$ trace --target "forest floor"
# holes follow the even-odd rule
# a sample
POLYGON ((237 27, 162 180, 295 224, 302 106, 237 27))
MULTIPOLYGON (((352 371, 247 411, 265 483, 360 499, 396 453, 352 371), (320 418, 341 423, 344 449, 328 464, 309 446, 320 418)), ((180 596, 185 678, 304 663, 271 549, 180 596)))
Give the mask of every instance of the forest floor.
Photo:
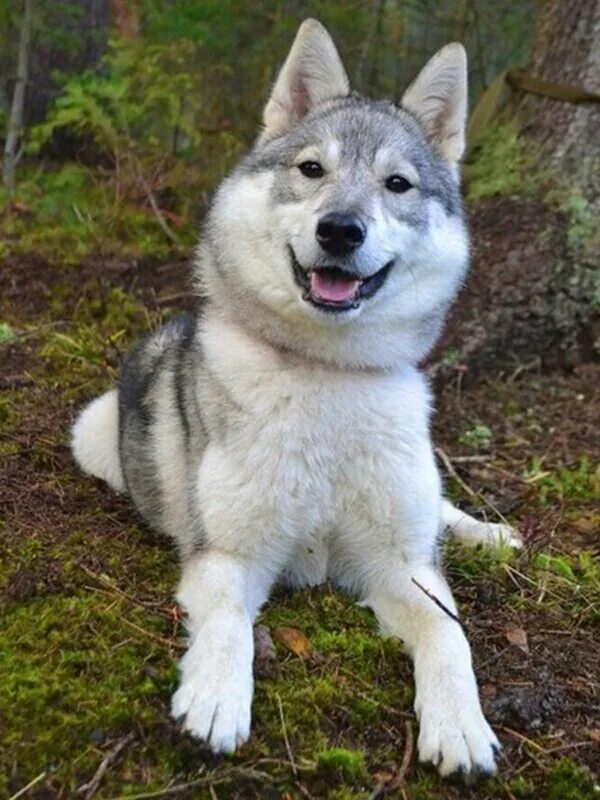
POLYGON ((141 525, 127 500, 77 472, 68 449, 68 429, 80 404, 113 382, 121 355, 140 331, 192 303, 185 263, 108 263, 92 259, 79 266, 51 267, 40 258, 7 259, 0 270, 0 593, 3 605, 0 638, 0 797, 53 798, 326 798, 342 800, 390 797, 418 800, 437 798, 572 800, 599 797, 594 783, 600 766, 600 568, 597 560, 600 474, 594 462, 600 449, 600 366, 586 365, 566 375, 517 370, 503 378, 457 376, 438 387, 435 437, 450 494, 466 508, 493 519, 502 514, 521 529, 526 547, 517 553, 446 547, 445 564, 470 639, 484 708, 504 745, 498 776, 471 788, 444 782, 417 764, 411 665, 399 642, 378 636, 372 615, 331 587, 291 594, 279 589, 258 621, 253 736, 237 755, 221 759, 208 755, 169 719, 169 699, 177 680, 176 661, 182 652, 183 628, 173 597, 178 568, 172 548, 141 525))

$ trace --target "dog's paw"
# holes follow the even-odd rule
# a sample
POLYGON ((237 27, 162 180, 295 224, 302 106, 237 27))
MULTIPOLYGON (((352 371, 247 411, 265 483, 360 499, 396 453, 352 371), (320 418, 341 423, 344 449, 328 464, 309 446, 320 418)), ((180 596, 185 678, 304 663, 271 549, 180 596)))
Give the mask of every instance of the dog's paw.
POLYGON ((492 523, 470 519, 462 524, 456 530, 456 538, 464 544, 471 546, 483 545, 496 548, 504 545, 517 549, 523 548, 523 542, 520 534, 518 530, 507 524, 499 523, 492 523))
POLYGON ((521 549, 523 546, 523 541, 518 530, 507 524, 491 523, 482 523, 485 528, 483 535, 482 541, 490 546, 496 547, 506 545, 516 549, 521 549))
POLYGON ((249 739, 253 685, 251 660, 231 656, 225 662, 218 648, 211 650, 210 646, 202 647, 197 643, 188 651, 180 662, 181 684, 172 699, 171 712, 174 719, 181 722, 183 730, 204 742, 214 753, 231 753, 249 739))
POLYGON ((444 692, 433 695, 422 702, 418 699, 415 705, 420 722, 418 745, 419 762, 433 764, 442 776, 461 775, 468 783, 480 776, 488 777, 496 772, 496 757, 500 751, 500 743, 482 713, 478 698, 460 691, 453 692, 450 685, 444 692))

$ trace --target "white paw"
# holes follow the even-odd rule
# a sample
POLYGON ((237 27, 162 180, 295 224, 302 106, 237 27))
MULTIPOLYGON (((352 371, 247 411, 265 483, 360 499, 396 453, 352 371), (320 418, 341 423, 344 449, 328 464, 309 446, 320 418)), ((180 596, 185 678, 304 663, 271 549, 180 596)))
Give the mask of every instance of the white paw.
POLYGON ((436 691, 433 686, 417 694, 415 709, 420 721, 418 744, 419 761, 426 763, 432 763, 443 777, 461 773, 467 781, 480 775, 489 776, 496 772, 495 759, 500 750, 498 739, 483 716, 474 683, 472 687, 450 679, 443 688, 436 691))
POLYGON ((482 541, 488 545, 497 547, 503 545, 507 545, 516 549, 521 549, 524 545, 520 534, 518 530, 507 524, 487 523, 482 523, 485 529, 483 533, 484 537, 482 541))
POLYGON ((453 530, 456 538, 464 544, 471 546, 481 545, 492 547, 498 547, 505 545, 518 549, 523 548, 523 542, 518 530, 507 524, 485 522, 466 517, 453 530))
POLYGON ((214 642, 199 636, 180 662, 181 684, 172 699, 171 712, 174 719, 182 722, 183 729, 204 742, 216 753, 232 752, 249 739, 253 687, 252 668, 252 650, 248 653, 244 643, 238 642, 239 649, 215 646, 214 642))

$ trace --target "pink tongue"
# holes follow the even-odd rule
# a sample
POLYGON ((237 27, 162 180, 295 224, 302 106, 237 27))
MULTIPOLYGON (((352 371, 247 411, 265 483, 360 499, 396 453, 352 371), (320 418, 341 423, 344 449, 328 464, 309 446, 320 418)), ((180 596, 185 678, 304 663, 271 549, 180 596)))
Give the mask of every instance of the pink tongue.
POLYGON ((311 274, 311 293, 316 297, 323 300, 334 302, 341 302, 353 299, 360 281, 350 278, 346 278, 328 271, 313 271, 311 274))

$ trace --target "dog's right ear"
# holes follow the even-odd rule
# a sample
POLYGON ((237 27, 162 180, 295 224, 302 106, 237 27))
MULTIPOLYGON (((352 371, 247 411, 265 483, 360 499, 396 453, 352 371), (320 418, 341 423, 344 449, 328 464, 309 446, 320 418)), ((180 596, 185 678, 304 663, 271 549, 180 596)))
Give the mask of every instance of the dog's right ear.
POLYGON ((265 128, 263 135, 267 137, 281 132, 303 117, 316 105, 335 98, 347 96, 350 90, 348 78, 334 43, 325 28, 316 19, 307 19, 301 25, 288 56, 278 76, 270 98, 265 108, 263 117, 265 128))

